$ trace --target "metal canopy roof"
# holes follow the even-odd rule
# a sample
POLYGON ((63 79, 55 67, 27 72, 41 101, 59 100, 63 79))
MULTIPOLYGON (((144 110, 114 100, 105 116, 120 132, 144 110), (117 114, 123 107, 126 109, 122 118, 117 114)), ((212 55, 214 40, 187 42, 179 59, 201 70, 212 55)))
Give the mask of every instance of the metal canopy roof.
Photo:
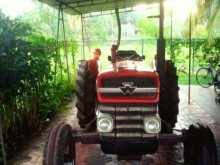
POLYGON ((147 4, 156 3, 160 1, 158 0, 39 0, 39 1, 47 4, 53 7, 58 8, 58 7, 60 4, 64 6, 63 7, 64 11, 68 13, 73 15, 86 14, 96 12, 102 12, 106 11, 113 10, 118 6, 119 9, 130 8, 136 6, 134 5, 143 4, 147 4))

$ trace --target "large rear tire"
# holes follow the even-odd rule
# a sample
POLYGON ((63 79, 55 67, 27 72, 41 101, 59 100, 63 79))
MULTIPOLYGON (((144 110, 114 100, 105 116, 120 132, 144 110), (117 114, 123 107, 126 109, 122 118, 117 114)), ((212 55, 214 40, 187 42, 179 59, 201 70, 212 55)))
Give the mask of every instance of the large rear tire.
POLYGON ((184 131, 184 138, 185 136, 184 145, 184 165, 217 165, 217 153, 216 142, 213 134, 210 128, 206 126, 200 125, 191 125, 189 128, 189 130, 184 131))
POLYGON ((46 144, 44 151, 43 161, 43 165, 64 165, 66 164, 71 165, 75 165, 75 153, 76 155, 75 148, 75 143, 73 140, 72 134, 72 130, 70 125, 64 123, 60 123, 50 131, 47 143, 46 144))
POLYGON ((177 116, 179 112, 179 107, 178 107, 180 99, 179 98, 178 75, 177 77, 177 75, 176 68, 172 62, 170 61, 166 61, 165 64, 165 79, 163 84, 161 84, 160 96, 159 109, 159 113, 162 120, 162 132, 171 132, 172 130, 172 128, 174 128, 177 121, 177 116))
POLYGON ((87 62, 83 60, 79 65, 78 70, 78 72, 76 84, 77 85, 76 92, 77 99, 76 106, 78 110, 77 112, 77 116, 79 124, 81 128, 89 129, 93 127, 94 127, 95 120, 95 116, 96 94, 96 77, 93 76, 90 72, 88 68, 88 64, 87 62))

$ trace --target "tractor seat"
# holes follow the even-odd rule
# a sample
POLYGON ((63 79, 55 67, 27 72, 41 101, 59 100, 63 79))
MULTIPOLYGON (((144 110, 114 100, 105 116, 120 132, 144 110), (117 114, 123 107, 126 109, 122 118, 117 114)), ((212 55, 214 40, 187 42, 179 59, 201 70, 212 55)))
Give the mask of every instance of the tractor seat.
POLYGON ((138 52, 131 50, 120 50, 119 52, 118 50, 116 56, 118 60, 126 60, 124 59, 129 60, 136 60, 141 59, 141 56, 136 53, 138 52))

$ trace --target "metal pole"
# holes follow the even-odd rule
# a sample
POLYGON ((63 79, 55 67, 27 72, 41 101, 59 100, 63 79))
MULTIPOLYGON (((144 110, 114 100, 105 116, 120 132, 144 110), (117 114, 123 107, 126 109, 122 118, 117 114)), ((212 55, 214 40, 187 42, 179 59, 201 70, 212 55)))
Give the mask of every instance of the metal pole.
POLYGON ((173 51, 173 9, 171 12, 171 27, 170 31, 171 29, 170 34, 170 45, 171 59, 174 63, 175 61, 175 57, 173 51))
POLYGON ((61 7, 61 19, 62 23, 63 27, 62 25, 63 29, 63 35, 64 49, 64 53, 66 60, 67 72, 68 80, 70 83, 70 76, 69 63, 67 51, 67 46, 66 39, 65 28, 64 19, 63 10, 61 7))
POLYGON ((74 47, 72 45, 72 62, 75 67, 75 58, 74 47))
MULTIPOLYGON (((57 61, 59 60, 60 69, 61 75, 61 80, 63 79, 62 72, 62 62, 60 53, 59 42, 60 25, 61 13, 62 6, 60 3, 58 11, 58 18, 57 29, 56 44, 56 57, 55 72, 56 75, 57 71, 57 61)), ((55 80, 56 82, 56 77, 55 80)))
POLYGON ((190 100, 191 98, 191 57, 192 53, 191 49, 192 45, 192 15, 190 12, 189 25, 189 69, 188 73, 189 71, 188 78, 188 104, 192 103, 191 102, 190 100))
POLYGON ((118 50, 121 42, 121 24, 119 12, 118 4, 116 2, 115 7, 116 5, 115 9, 115 13, 117 21, 118 31, 117 46, 117 48, 118 50))
POLYGON ((58 31, 59 27, 58 29, 59 23, 59 9, 58 11, 58 18, 57 21, 58 19, 57 27, 57 31, 56 42, 56 46, 55 50, 56 48, 55 61, 55 79, 54 80, 56 84, 57 69, 58 55, 58 37, 59 31, 58 33, 59 29, 58 31))
POLYGON ((159 26, 160 29, 159 34, 159 38, 162 39, 164 38, 164 5, 163 0, 160 0, 160 15, 159 24, 160 28, 159 26))
POLYGON ((157 44, 157 70, 160 76, 161 84, 162 86, 165 79, 165 49, 164 31, 164 0, 160 0, 160 9, 159 26, 159 38, 157 44))
POLYGON ((83 56, 83 60, 85 60, 85 43, 84 30, 84 23, 83 16, 81 13, 81 28, 82 32, 81 30, 82 36, 82 48, 83 56))
POLYGON ((194 75, 195 67, 195 50, 194 45, 196 41, 194 40, 196 39, 192 39, 192 61, 193 59, 192 64, 192 72, 194 75))

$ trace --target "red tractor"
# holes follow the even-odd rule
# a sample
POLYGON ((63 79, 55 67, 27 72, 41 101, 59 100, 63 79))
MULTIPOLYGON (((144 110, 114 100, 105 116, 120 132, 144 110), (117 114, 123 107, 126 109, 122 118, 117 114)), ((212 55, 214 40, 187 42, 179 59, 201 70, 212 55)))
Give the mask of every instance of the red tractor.
POLYGON ((183 130, 178 135, 171 132, 175 125, 178 112, 178 91, 176 71, 175 66, 167 60, 165 69, 167 88, 163 89, 160 86, 159 74, 155 71, 147 70, 141 67, 141 62, 144 58, 140 56, 134 51, 118 51, 115 49, 109 59, 113 64, 112 70, 100 73, 96 78, 88 68, 88 61, 81 61, 78 71, 77 88, 77 102, 76 106, 78 110, 77 116, 79 120, 79 124, 85 131, 78 131, 71 128, 68 124, 62 123, 57 125, 50 133, 48 142, 45 149, 44 158, 44 165, 61 165, 71 163, 76 164, 75 159, 76 149, 75 145, 78 141, 84 144, 100 144, 102 151, 106 154, 116 154, 120 160, 140 160, 143 155, 148 154, 152 154, 156 152, 160 144, 175 144, 178 142, 184 142, 184 161, 185 165, 217 165, 217 156, 215 140, 213 134, 209 128, 201 125, 191 125, 188 130, 183 130), (97 129, 93 130, 95 125, 97 129))
MULTIPOLYGON (((83 1, 79 1, 81 5, 77 3, 78 7, 73 7, 72 3, 68 7, 68 3, 63 0, 58 2, 67 7, 67 13, 71 9, 75 12, 91 12, 86 10, 87 8, 96 11, 103 6, 103 10, 108 10, 116 7, 116 14, 119 28, 118 45, 111 48, 112 56, 108 58, 112 63, 112 70, 105 72, 99 72, 99 74, 93 74, 89 68, 88 61, 82 60, 78 67, 77 86, 76 94, 77 98, 76 108, 78 109, 77 114, 79 124, 82 130, 73 129, 70 125, 63 123, 59 124, 51 130, 45 149, 43 165, 52 165, 76 164, 76 143, 91 144, 100 144, 102 151, 106 154, 116 154, 119 160, 140 160, 144 154, 154 154, 160 144, 174 144, 182 142, 184 145, 184 152, 183 156, 185 165, 217 165, 217 154, 215 140, 213 133, 208 127, 200 124, 192 125, 187 129, 181 130, 176 130, 173 134, 173 129, 177 121, 179 99, 178 90, 178 79, 175 66, 171 61, 165 61, 165 41, 163 37, 163 21, 164 17, 163 4, 163 0, 160 0, 160 13, 159 17, 160 23, 160 32, 156 60, 157 71, 153 70, 146 70, 144 65, 141 64, 144 58, 131 50, 118 50, 120 43, 120 27, 119 8, 126 8, 126 3, 119 1, 117 5, 112 5, 117 1, 104 2, 105 6, 98 1, 87 1, 95 4, 90 6, 83 1), (94 5, 98 7, 93 9, 94 5)), ((132 0, 126 0, 128 7, 134 5, 136 2, 132 0)))

